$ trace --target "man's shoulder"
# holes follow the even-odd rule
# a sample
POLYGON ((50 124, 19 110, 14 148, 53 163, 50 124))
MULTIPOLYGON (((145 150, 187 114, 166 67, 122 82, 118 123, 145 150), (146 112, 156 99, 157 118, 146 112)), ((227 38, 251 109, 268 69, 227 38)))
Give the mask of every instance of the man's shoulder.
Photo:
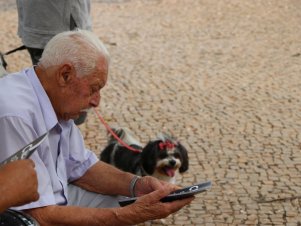
POLYGON ((23 71, 20 72, 9 74, 0 79, 0 115, 7 114, 11 114, 23 111, 27 109, 30 110, 34 110, 35 104, 36 106, 33 89, 30 82, 26 76, 25 76, 23 71))
POLYGON ((18 86, 23 83, 27 81, 25 80, 29 80, 28 79, 25 75, 25 70, 24 70, 17 72, 7 73, 0 78, 0 87, 5 89, 6 88, 13 88, 13 86, 18 86))
POLYGON ((10 96, 19 95, 19 93, 21 93, 28 92, 24 95, 28 94, 30 95, 32 93, 27 91, 32 90, 32 88, 29 80, 27 76, 26 75, 26 70, 23 70, 23 71, 12 73, 10 73, 4 76, 0 79, 0 93, 2 94, 0 97, 2 96, 7 97, 5 96, 10 96), (8 93, 7 91, 12 91, 8 93))

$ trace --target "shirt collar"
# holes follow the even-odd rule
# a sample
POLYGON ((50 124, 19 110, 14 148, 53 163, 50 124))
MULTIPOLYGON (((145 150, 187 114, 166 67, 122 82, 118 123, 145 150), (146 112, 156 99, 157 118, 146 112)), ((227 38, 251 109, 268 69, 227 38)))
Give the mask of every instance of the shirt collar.
POLYGON ((33 67, 29 68, 28 68, 23 71, 24 73, 28 78, 33 87, 35 93, 38 99, 46 126, 46 127, 48 131, 55 126, 58 122, 58 120, 52 105, 49 98, 37 76, 33 67))

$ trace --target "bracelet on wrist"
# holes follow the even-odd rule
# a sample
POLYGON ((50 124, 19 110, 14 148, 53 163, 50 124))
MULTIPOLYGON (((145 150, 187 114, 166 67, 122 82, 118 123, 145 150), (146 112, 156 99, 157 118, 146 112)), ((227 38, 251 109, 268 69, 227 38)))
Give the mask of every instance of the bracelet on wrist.
POLYGON ((130 184, 129 189, 131 197, 136 197, 135 190, 135 186, 137 182, 141 177, 139 176, 134 176, 131 181, 130 184))

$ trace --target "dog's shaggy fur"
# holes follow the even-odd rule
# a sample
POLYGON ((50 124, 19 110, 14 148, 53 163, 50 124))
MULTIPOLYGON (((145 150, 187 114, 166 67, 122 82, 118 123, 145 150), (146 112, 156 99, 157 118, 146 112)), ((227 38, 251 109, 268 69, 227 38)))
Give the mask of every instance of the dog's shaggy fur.
POLYGON ((110 137, 107 145, 100 155, 100 160, 109 163, 122 170, 142 176, 150 175, 162 180, 172 183, 176 183, 176 176, 178 173, 182 173, 188 170, 189 161, 186 148, 178 141, 173 137, 166 134, 162 134, 156 139, 148 142, 146 146, 142 147, 141 143, 136 139, 128 129, 124 128, 114 129, 117 136, 124 142, 130 146, 141 151, 140 153, 134 152, 120 144, 118 142, 112 135, 110 137))

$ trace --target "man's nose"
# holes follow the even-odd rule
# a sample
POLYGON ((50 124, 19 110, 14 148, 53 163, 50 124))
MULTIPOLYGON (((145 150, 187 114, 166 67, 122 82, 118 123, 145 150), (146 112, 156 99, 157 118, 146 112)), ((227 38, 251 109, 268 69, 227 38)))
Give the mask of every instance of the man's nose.
POLYGON ((89 103, 91 107, 97 107, 99 105, 101 97, 100 92, 97 92, 93 94, 90 99, 90 103, 89 103))

